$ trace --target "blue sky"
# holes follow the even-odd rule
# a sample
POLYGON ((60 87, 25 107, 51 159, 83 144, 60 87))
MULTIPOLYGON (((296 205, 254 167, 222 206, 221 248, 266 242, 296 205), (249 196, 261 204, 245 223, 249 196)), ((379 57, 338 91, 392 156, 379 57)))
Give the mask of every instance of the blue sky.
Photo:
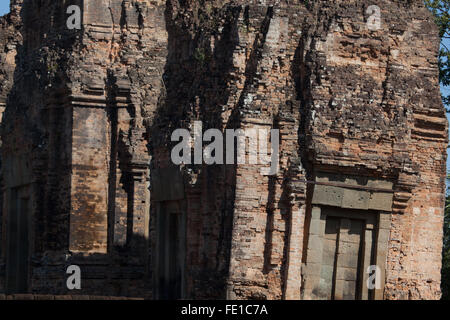
POLYGON ((5 13, 9 12, 9 0, 0 0, 0 16, 5 14, 5 13))
MULTIPOLYGON (((9 0, 0 0, 0 16, 6 14, 8 11, 9 13, 9 0)), ((446 88, 441 88, 444 94, 449 94, 450 92, 450 88, 448 87, 446 88)), ((450 156, 447 163, 447 166, 449 170, 450 168, 450 156)), ((450 122, 450 114, 447 114, 447 116, 450 122)), ((450 42, 448 39, 448 45, 446 46, 450 47, 450 42)))

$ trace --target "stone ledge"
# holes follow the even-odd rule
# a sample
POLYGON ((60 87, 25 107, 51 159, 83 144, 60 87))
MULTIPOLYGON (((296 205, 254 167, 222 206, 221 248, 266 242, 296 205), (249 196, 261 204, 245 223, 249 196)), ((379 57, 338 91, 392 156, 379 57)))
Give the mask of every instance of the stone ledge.
POLYGON ((144 300, 144 298, 138 298, 120 297, 100 296, 78 295, 48 295, 26 294, 20 294, 8 295, 0 294, 0 301, 3 300, 41 300, 39 301, 46 300, 136 300, 136 301, 140 300, 144 300))

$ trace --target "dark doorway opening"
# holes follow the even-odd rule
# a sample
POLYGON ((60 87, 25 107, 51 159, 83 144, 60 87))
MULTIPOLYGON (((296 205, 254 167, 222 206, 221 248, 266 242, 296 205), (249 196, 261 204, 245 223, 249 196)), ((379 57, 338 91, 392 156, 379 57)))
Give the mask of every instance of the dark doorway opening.
POLYGON ((23 293, 27 293, 29 289, 28 285, 29 279, 29 258, 30 238, 29 240, 31 218, 30 207, 30 199, 28 195, 27 188, 15 189, 11 189, 11 198, 8 219, 8 236, 6 276, 6 290, 8 294, 23 293))
POLYGON ((185 258, 186 233, 185 230, 185 215, 179 212, 169 211, 169 208, 165 208, 157 214, 158 243, 157 248, 157 299, 168 300, 175 300, 184 298, 184 280, 185 258))

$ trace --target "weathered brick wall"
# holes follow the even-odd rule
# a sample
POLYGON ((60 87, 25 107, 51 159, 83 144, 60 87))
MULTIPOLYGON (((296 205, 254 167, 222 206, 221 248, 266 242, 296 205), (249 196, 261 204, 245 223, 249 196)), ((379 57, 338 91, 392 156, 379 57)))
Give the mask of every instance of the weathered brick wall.
MULTIPOLYGON (((169 38, 176 43, 175 50, 169 44, 169 64, 166 75, 167 96, 165 106, 169 111, 169 131, 182 126, 181 122, 201 120, 209 126, 222 128, 251 127, 279 128, 282 132, 280 173, 275 178, 261 177, 258 166, 238 166, 229 186, 235 204, 232 208, 233 225, 226 224, 225 215, 218 216, 221 225, 232 227, 230 262, 227 279, 228 296, 234 298, 281 298, 298 297, 303 242, 303 225, 308 222, 306 192, 313 189, 297 181, 314 178, 317 171, 328 171, 390 180, 395 182, 393 217, 388 258, 386 299, 420 298, 431 299, 439 297, 441 243, 447 132, 445 113, 439 98, 436 57, 439 40, 433 22, 421 2, 380 1, 377 5, 382 9, 382 28, 375 31, 368 30, 366 9, 371 3, 360 1, 331 3, 317 0, 309 5, 259 5, 246 2, 242 8, 235 2, 222 5, 211 2, 200 4, 194 2, 172 3, 170 14, 174 19, 175 31, 169 27, 169 38), (426 258, 415 259, 426 253, 433 258, 429 264, 426 258), (424 234, 428 235, 427 241, 418 241, 424 234), (426 224, 420 222, 427 214, 429 219, 426 224), (417 156, 434 155, 421 160, 417 156)), ((202 224, 210 218, 206 208, 211 197, 201 194, 203 213, 199 212, 196 197, 187 201, 196 209, 188 210, 189 230, 202 230, 202 224)), ((220 245, 207 235, 201 240, 194 231, 188 242, 195 245, 187 249, 194 256, 208 249, 208 240, 220 245)), ((188 172, 196 171, 196 181, 207 179, 212 169, 206 166, 198 166, 188 172)), ((207 185, 209 195, 216 194, 216 190, 207 185)), ((218 181, 227 181, 225 177, 215 173, 218 181)), ((163 119, 160 128, 168 124, 163 119)), ((227 199, 219 195, 217 201, 227 199)))
MULTIPOLYGON (((439 93, 437 55, 439 41, 436 28, 422 1, 315 1, 291 3, 284 1, 144 1, 97 1, 46 2, 25 1, 22 9, 24 46, 19 49, 16 76, 7 106, 2 131, 5 185, 4 198, 9 199, 11 189, 31 186, 32 211, 31 292, 65 295, 65 268, 72 263, 83 267, 83 294, 152 297, 158 268, 157 214, 176 208, 186 215, 185 294, 186 298, 293 299, 301 298, 302 273, 311 216, 310 200, 315 187, 304 180, 314 180, 318 171, 384 179, 393 182, 395 191, 387 258, 385 299, 439 299, 447 131, 447 124, 439 93), (179 128, 192 129, 194 121, 203 121, 203 130, 245 128, 280 129, 280 170, 276 176, 261 176, 261 165, 199 165, 173 166, 170 159, 172 131, 179 128), (83 8, 83 29, 67 30, 65 8, 71 3, 83 8), (382 9, 380 30, 368 30, 366 8, 374 3, 382 9)), ((3 212, 8 212, 8 200, 3 205, 3 212)), ((3 231, 3 250, 7 242, 3 231)))
MULTIPOLYGON (((10 7, 11 7, 10 13, 0 18, 0 124, 3 117, 3 113, 6 107, 6 103, 9 92, 13 85, 14 72, 16 64, 16 59, 17 49, 21 42, 21 35, 19 31, 21 26, 20 12, 22 1, 20 0, 11 1, 10 7)), ((0 246, 0 292, 3 291, 3 283, 5 268, 3 251, 5 249, 0 246)), ((0 217, 0 239, 2 239, 5 234, 3 219, 0 217)), ((0 197, 0 216, 3 217, 3 197, 0 197)), ((0 186, 2 186, 2 176, 0 173, 0 186)), ((0 168, 2 163, 0 158, 0 168)), ((0 139, 0 148, 2 143, 0 139)))
POLYGON ((3 151, 8 160, 4 172, 10 171, 7 181, 9 187, 32 185, 33 227, 31 290, 43 293, 65 293, 65 270, 70 263, 83 266, 85 291, 93 294, 144 295, 143 289, 150 282, 141 280, 147 275, 148 247, 147 243, 149 212, 148 172, 149 156, 144 138, 146 121, 152 114, 152 106, 142 103, 143 98, 150 102, 158 97, 158 86, 161 82, 160 60, 164 59, 165 43, 159 32, 152 32, 163 27, 163 7, 149 7, 145 1, 122 4, 119 0, 109 7, 109 1, 99 1, 95 6, 83 1, 34 3, 30 1, 23 4, 22 13, 25 22, 23 34, 25 44, 19 53, 20 65, 16 70, 19 75, 11 92, 10 107, 6 113, 3 131, 6 147, 3 151), (72 4, 80 5, 83 11, 83 30, 68 30, 66 26, 66 7, 72 4), (23 163, 28 170, 14 169, 23 163), (25 171, 20 179, 16 171, 25 171))
POLYGON ((20 34, 18 30, 20 27, 20 18, 17 11, 14 7, 14 6, 19 1, 13 2, 13 8, 12 12, 0 18, 0 26, 1 30, 0 41, 1 45, 0 76, 0 111, 2 115, 6 105, 7 96, 13 84, 13 80, 15 65, 15 59, 18 45, 20 44, 21 38, 20 34))
POLYGON ((364 28, 364 20, 356 18, 366 5, 356 2, 343 6, 322 6, 317 17, 317 29, 313 31, 310 45, 306 46, 305 64, 311 82, 306 103, 310 108, 306 123, 310 165, 317 169, 392 179, 395 189, 387 267, 387 286, 385 297, 391 299, 432 299, 440 297, 440 270, 444 197, 447 130, 448 126, 444 110, 440 101, 436 60, 439 41, 433 22, 420 1, 407 3, 403 2, 382 1, 378 4, 382 11, 382 26, 380 30, 371 31, 364 28))

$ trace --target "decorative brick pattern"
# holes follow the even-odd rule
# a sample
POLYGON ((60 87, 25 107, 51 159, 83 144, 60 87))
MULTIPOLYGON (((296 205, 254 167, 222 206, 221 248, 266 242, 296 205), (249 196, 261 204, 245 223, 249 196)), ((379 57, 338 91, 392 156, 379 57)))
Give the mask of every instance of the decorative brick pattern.
POLYGON ((0 293, 7 275, 8 215, 12 211, 11 190, 27 187, 31 204, 29 291, 37 294, 66 295, 65 270, 69 264, 80 265, 83 278, 82 294, 158 298, 161 278, 157 215, 165 210, 185 216, 186 245, 178 256, 184 258, 179 297, 197 299, 299 299, 304 288, 302 265, 308 260, 308 233, 315 234, 311 203, 320 172, 356 177, 357 186, 373 187, 370 181, 385 181, 392 191, 389 197, 369 192, 343 192, 343 207, 362 206, 386 209, 378 201, 389 201, 389 221, 379 221, 382 236, 387 239, 384 292, 376 293, 379 299, 439 299, 448 123, 439 93, 437 57, 439 42, 437 29, 421 0, 337 1, 279 1, 109 0, 34 1, 13 1, 13 13, 0 19, 0 81, 0 107, 9 92, 2 124, 2 245, 0 263, 0 293), (174 166, 170 159, 172 131, 179 128, 191 129, 195 121, 202 121, 204 129, 280 129, 280 171, 274 176, 261 176, 262 165, 196 165, 174 166), (66 29, 66 5, 77 4, 83 9, 83 29, 66 29), (367 28, 367 7, 375 4, 382 8, 380 29, 367 28))

